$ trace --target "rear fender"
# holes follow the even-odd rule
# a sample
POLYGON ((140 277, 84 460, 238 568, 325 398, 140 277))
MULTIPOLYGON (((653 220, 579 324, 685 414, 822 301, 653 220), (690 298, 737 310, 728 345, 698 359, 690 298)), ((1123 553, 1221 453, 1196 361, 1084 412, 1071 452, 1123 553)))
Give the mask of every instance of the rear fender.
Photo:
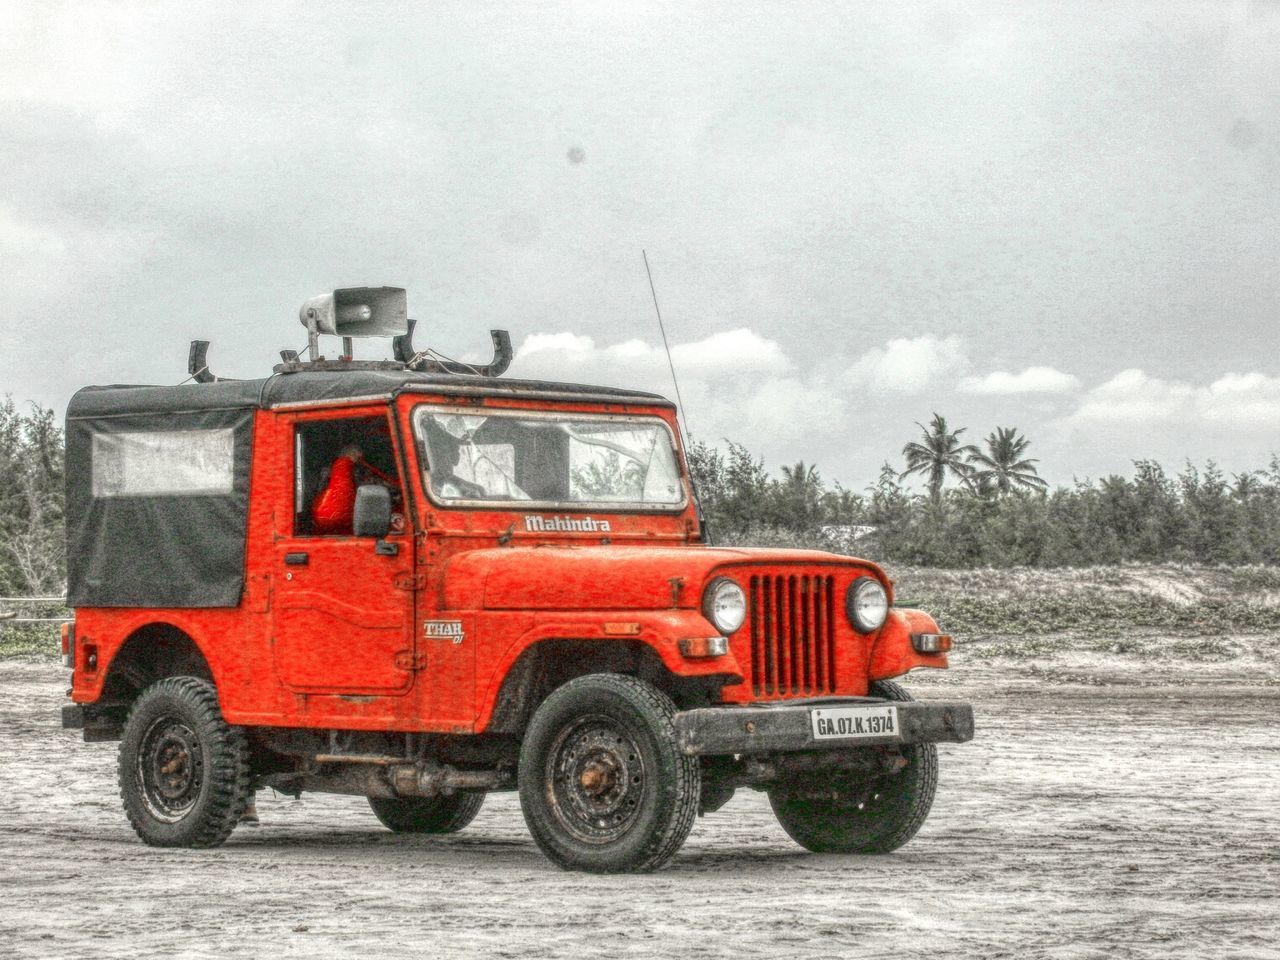
POLYGON ((188 618, 167 610, 162 618, 155 616, 156 611, 124 618, 113 612, 103 615, 85 611, 77 613, 77 660, 73 680, 72 700, 83 705, 105 698, 114 700, 122 697, 128 700, 139 691, 134 688, 150 667, 163 671, 163 658, 171 647, 188 645, 203 664, 215 686, 220 688, 221 663, 210 655, 210 646, 202 636, 202 631, 188 618), (90 672, 83 661, 84 653, 91 648, 97 652, 99 669, 90 672), (166 653, 157 656, 149 651, 153 648, 166 653), (142 670, 134 669, 135 664, 142 666, 142 670))

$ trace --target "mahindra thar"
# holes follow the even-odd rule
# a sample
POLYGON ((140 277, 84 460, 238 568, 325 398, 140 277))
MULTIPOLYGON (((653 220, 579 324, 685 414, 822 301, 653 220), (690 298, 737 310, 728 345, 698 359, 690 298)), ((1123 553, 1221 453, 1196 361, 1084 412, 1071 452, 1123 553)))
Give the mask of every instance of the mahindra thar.
POLYGON ((211 847, 227 840, 257 789, 361 794, 390 830, 431 835, 465 828, 489 791, 516 790, 534 841, 560 867, 601 872, 655 870, 677 853, 697 816, 721 808, 740 786, 764 790, 784 830, 811 852, 886 853, 909 841, 929 813, 937 777, 936 742, 970 740, 973 714, 967 703, 913 700, 894 679, 917 667, 945 668, 951 640, 925 612, 893 606, 892 583, 875 563, 825 552, 711 547, 697 508, 673 404, 653 394, 585 385, 501 379, 512 353, 506 331, 494 331, 494 362, 474 367, 414 349, 403 289, 349 288, 307 301, 308 358, 286 350, 270 378, 235 381, 212 376, 204 362, 207 342, 194 341, 185 385, 85 387, 67 408, 68 601, 76 613, 61 642, 74 676, 62 723, 90 741, 119 740, 118 782, 126 815, 142 841, 157 846, 211 847), (393 336, 393 361, 353 360, 352 337, 393 336), (337 358, 319 355, 320 334, 344 338, 337 358))

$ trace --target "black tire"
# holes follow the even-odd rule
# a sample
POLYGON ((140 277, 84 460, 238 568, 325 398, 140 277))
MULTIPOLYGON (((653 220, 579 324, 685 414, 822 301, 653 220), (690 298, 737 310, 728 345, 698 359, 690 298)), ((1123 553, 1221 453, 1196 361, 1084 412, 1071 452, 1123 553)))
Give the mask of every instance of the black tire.
POLYGON ((476 816, 484 801, 484 793, 457 793, 450 796, 424 797, 407 797, 394 799, 370 797, 369 802, 374 814, 384 826, 396 833, 445 834, 457 832, 466 827, 476 816))
MULTIPOLYGON (((852 777, 794 782, 769 789, 770 804, 783 829, 801 846, 815 853, 876 854, 892 852, 912 838, 927 818, 936 790, 938 767, 936 745, 929 743, 904 746, 901 751, 908 764, 894 774, 866 779, 852 777)), ((909 701, 913 699, 902 686, 891 681, 876 681, 868 694, 894 701, 909 701)))
POLYGON ((556 689, 537 709, 525 733, 519 760, 519 791, 524 816, 534 840, 546 856, 561 867, 599 873, 648 872, 663 866, 679 850, 690 832, 698 810, 701 772, 698 760, 678 752, 672 720, 676 708, 668 696, 642 680, 618 674, 594 674, 577 678, 556 689))
POLYGON ((165 678, 146 688, 133 704, 124 728, 119 754, 118 779, 125 812, 132 827, 143 841, 151 846, 207 848, 222 844, 235 828, 251 797, 248 745, 243 731, 224 722, 213 684, 191 676, 165 678))

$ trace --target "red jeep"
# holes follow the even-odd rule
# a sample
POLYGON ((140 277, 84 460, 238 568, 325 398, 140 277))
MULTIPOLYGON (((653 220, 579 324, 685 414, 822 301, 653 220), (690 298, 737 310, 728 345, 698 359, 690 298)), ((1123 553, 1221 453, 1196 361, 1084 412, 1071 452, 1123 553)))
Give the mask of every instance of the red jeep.
POLYGON ((612 388, 498 379, 512 356, 506 333, 494 330, 495 362, 476 368, 414 351, 401 289, 356 287, 304 304, 311 359, 286 352, 270 378, 245 381, 218 380, 203 365, 205 342, 192 344, 193 384, 90 387, 76 393, 67 412, 68 592, 77 617, 62 641, 74 684, 62 720, 90 741, 120 739, 119 782, 128 819, 146 844, 209 847, 227 839, 257 788, 363 794, 392 831, 444 834, 466 826, 489 790, 517 790, 534 841, 558 865, 596 872, 657 869, 681 848, 696 815, 720 808, 741 785, 766 790, 781 825, 800 845, 817 852, 880 853, 906 843, 927 816, 936 784, 936 742, 972 738, 972 708, 959 702, 914 701, 891 679, 917 667, 946 668, 950 639, 925 612, 892 607, 892 584, 874 563, 823 552, 710 547, 688 476, 674 407, 660 396, 612 388), (353 361, 350 336, 394 334, 394 361, 353 361), (318 356, 318 334, 346 337, 339 359, 318 356), (340 509, 316 518, 324 497, 340 509))

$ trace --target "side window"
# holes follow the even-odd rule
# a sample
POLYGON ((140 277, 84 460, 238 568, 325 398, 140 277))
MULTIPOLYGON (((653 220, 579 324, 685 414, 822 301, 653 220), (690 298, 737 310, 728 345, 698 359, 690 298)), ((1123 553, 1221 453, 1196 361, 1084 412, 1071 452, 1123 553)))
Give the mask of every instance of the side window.
POLYGON ((393 523, 402 523, 402 489, 388 422, 385 417, 360 418, 303 421, 296 424, 294 436, 294 534, 300 536, 350 536, 356 488, 364 483, 378 483, 390 488, 392 496, 393 523))
POLYGON ((233 492, 234 472, 234 431, 227 428, 140 432, 94 433, 92 437, 91 484, 93 496, 98 498, 218 495, 229 495, 233 492))

